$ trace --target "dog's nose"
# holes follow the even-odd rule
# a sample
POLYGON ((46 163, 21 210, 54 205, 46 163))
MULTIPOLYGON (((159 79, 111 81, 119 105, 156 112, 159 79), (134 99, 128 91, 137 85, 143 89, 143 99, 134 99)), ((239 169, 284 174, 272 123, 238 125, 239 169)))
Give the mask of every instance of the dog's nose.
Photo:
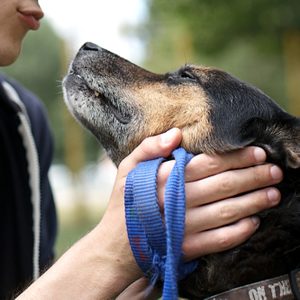
POLYGON ((90 51, 99 51, 100 49, 101 48, 97 45, 93 43, 89 42, 85 43, 81 48, 81 50, 90 51))

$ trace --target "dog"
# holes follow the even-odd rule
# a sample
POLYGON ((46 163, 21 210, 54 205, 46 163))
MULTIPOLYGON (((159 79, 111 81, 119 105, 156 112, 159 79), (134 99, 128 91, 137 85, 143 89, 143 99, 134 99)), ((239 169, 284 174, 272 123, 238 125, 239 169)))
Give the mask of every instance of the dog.
POLYGON ((191 153, 222 153, 253 145, 261 147, 267 152, 268 161, 279 165, 284 172, 284 181, 278 185, 282 195, 281 205, 258 214, 261 220, 260 229, 247 241, 241 245, 230 250, 200 258, 199 268, 180 283, 180 294, 191 299, 200 299, 251 283, 285 274, 300 267, 300 201, 299 196, 300 186, 300 120, 284 111, 269 97, 258 89, 218 69, 193 65, 185 65, 176 71, 160 75, 148 71, 92 43, 87 43, 82 46, 71 65, 68 73, 63 82, 64 93, 67 105, 72 114, 95 135, 116 165, 125 157, 146 137, 162 133, 175 126, 182 130, 183 138, 181 146, 191 153))

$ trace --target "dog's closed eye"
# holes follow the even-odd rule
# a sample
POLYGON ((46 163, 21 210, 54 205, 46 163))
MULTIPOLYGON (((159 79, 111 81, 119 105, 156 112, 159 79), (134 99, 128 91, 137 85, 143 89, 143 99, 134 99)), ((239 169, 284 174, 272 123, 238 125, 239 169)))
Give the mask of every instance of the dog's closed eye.
POLYGON ((182 69, 178 72, 180 77, 184 79, 195 81, 197 80, 197 78, 195 74, 193 74, 193 72, 191 70, 187 69, 182 69))
POLYGON ((173 84, 179 84, 192 83, 196 83, 198 82, 198 78, 196 74, 194 74, 191 68, 185 67, 186 68, 182 68, 177 71, 173 73, 167 73, 168 83, 173 84))

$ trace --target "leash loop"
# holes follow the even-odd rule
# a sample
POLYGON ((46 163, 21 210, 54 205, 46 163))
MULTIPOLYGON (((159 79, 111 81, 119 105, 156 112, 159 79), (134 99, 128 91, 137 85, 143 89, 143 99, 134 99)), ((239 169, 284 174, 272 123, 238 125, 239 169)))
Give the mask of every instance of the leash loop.
POLYGON ((192 155, 188 153, 182 148, 178 148, 172 152, 176 162, 167 181, 166 186, 164 208, 164 222, 163 222, 158 203, 157 190, 157 174, 159 166, 164 160, 164 158, 160 158, 141 163, 133 170, 128 174, 125 187, 125 212, 127 229, 129 241, 135 258, 139 266, 144 273, 150 280, 152 287, 159 279, 163 281, 163 299, 178 299, 178 289, 177 285, 178 281, 184 278, 197 267, 197 262, 184 263, 182 259, 182 245, 184 236, 185 214, 185 184, 184 175, 185 167, 192 157, 192 155))

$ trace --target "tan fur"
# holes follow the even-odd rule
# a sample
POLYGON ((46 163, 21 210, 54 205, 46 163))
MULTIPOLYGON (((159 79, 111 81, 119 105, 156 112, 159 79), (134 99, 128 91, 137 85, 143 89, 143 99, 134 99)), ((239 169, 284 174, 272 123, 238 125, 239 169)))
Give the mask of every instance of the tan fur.
POLYGON ((153 84, 149 84, 141 89, 135 87, 129 92, 139 108, 143 112, 144 122, 140 134, 130 142, 134 148, 141 140, 147 136, 155 135, 165 131, 173 127, 183 129, 183 140, 182 145, 188 150, 194 152, 196 146, 199 142, 207 139, 212 129, 209 119, 209 115, 210 111, 207 97, 203 90, 199 87, 191 86, 169 86, 164 83, 157 83, 153 84))

